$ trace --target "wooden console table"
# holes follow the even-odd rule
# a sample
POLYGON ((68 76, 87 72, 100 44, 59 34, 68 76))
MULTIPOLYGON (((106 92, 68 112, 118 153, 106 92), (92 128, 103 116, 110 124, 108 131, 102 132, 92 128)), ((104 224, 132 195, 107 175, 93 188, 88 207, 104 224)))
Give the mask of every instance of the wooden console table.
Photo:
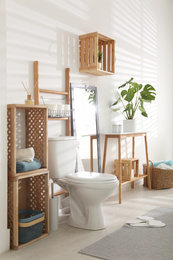
POLYGON ((120 173, 119 176, 119 204, 123 203, 122 202, 122 185, 128 183, 132 182, 132 188, 134 188, 134 181, 138 180, 139 179, 148 177, 148 185, 149 189, 151 189, 150 172, 148 154, 147 135, 147 133, 145 132, 140 132, 136 133, 119 133, 113 134, 115 133, 105 134, 105 136, 104 153, 103 158, 103 162, 102 171, 104 174, 105 170, 106 158, 108 139, 111 138, 117 138, 118 140, 118 158, 119 162, 118 171, 120 173), (145 141, 146 162, 147 166, 147 174, 143 175, 143 174, 138 176, 140 177, 135 177, 131 180, 122 182, 122 173, 121 154, 121 140, 125 138, 131 137, 132 139, 132 158, 134 158, 135 152, 135 137, 140 137, 138 136, 143 136, 145 141))

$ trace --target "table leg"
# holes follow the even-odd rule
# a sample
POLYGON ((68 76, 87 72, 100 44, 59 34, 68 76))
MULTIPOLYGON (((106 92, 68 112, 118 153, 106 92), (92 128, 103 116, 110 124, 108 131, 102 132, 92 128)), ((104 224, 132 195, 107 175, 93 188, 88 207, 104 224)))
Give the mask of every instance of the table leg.
POLYGON ((122 171, 121 156, 121 136, 119 136, 118 139, 118 152, 119 166, 118 173, 119 171, 119 204, 123 203, 122 202, 122 171))
POLYGON ((148 182, 148 187, 150 191, 151 189, 151 185, 150 172, 149 161, 148 156, 148 152, 147 139, 147 135, 144 136, 145 141, 145 145, 146 155, 147 168, 148 182))
MULTIPOLYGON (((132 140, 132 158, 136 157, 135 156, 135 138, 133 135, 132 140)), ((134 188, 134 180, 131 184, 131 188, 134 188)))
POLYGON ((93 172, 93 138, 94 137, 90 136, 90 171, 93 172))
POLYGON ((107 146, 108 139, 106 135, 105 134, 105 138, 104 149, 103 161, 102 172, 103 173, 105 173, 105 168, 106 160, 107 146))

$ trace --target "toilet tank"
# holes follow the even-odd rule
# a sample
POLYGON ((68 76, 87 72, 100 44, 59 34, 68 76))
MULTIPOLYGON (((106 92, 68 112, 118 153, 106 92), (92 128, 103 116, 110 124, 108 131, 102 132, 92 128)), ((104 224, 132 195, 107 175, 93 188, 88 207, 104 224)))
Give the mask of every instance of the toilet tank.
POLYGON ((66 176, 68 174, 73 173, 75 172, 76 162, 77 142, 77 141, 76 137, 72 136, 56 136, 48 138, 48 161, 50 178, 62 178, 66 176))

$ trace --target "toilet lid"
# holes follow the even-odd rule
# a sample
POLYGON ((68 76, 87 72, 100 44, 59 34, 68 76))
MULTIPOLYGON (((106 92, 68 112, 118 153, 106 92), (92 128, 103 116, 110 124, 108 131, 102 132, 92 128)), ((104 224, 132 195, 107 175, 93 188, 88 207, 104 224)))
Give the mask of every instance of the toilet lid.
POLYGON ((105 182, 115 180, 113 181, 117 180, 117 177, 115 175, 103 173, 91 172, 81 171, 83 172, 78 172, 71 174, 70 174, 65 177, 67 181, 74 182, 72 181, 77 182, 105 182))

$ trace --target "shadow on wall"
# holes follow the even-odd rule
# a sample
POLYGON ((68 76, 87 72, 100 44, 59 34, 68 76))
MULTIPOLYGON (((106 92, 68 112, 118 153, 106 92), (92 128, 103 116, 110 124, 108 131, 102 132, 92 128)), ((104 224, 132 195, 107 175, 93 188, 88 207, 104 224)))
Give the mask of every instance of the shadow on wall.
MULTIPOLYGON (((148 83, 152 85, 156 88, 156 94, 157 92, 157 61, 158 55, 157 42, 158 38, 157 31, 157 20, 156 15, 150 1, 146 0, 146 1, 115 1, 111 0, 111 26, 112 34, 115 35, 116 41, 116 86, 114 86, 113 92, 120 85, 134 76, 134 81, 144 84, 144 85, 148 83)), ((157 101, 157 94, 156 99, 152 104, 148 104, 145 106, 148 113, 148 118, 141 117, 139 112, 137 115, 138 131, 145 131, 149 132, 149 138, 157 136, 157 113, 156 109, 157 101)), ((120 119, 119 114, 113 112, 112 115, 115 122, 120 119)))

